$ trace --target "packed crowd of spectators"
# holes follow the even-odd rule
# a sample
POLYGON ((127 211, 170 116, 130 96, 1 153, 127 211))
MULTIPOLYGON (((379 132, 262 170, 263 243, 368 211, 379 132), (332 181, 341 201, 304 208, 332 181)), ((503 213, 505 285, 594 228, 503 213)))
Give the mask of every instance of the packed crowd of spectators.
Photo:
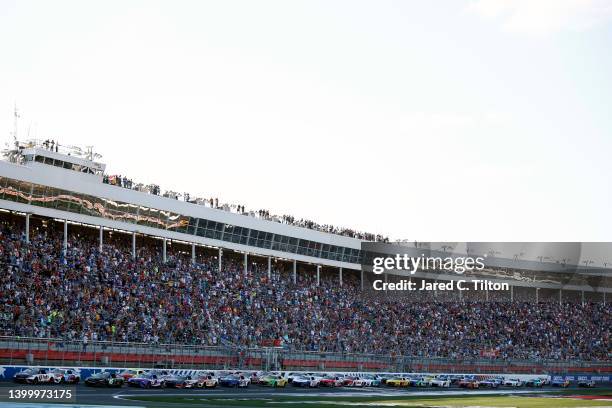
POLYGON ((290 272, 283 270, 282 263, 277 263, 269 280, 266 265, 251 263, 245 273, 241 259, 233 260, 228 253, 220 271, 214 255, 199 254, 194 265, 189 255, 170 249, 167 263, 161 261, 159 243, 142 245, 133 260, 128 245, 119 240, 106 240, 101 251, 95 235, 73 227, 66 253, 62 252, 62 234, 51 227, 35 227, 30 234, 30 244, 26 243, 22 225, 4 222, 0 226, 0 262, 3 272, 0 276, 0 335, 62 338, 87 342, 102 340, 155 343, 174 343, 255 347, 271 341, 289 349, 460 358, 479 357, 486 349, 498 358, 610 360, 611 310, 609 304, 597 303, 577 304, 505 302, 408 302, 405 297, 372 297, 360 291, 359 279, 347 272, 340 287, 337 274, 324 274, 318 287, 314 272, 300 271, 296 285, 292 283, 290 272))
POLYGON ((108 175, 104 174, 103 179, 104 183, 130 189, 174 199, 192 203, 239 214, 275 222, 306 228, 320 231, 364 240, 380 242, 388 242, 388 237, 378 234, 357 231, 352 229, 339 227, 328 224, 320 224, 313 221, 288 215, 277 215, 271 214, 269 210, 247 210, 244 205, 234 204, 220 203, 218 198, 206 198, 192 197, 188 192, 182 193, 168 190, 161 193, 160 185, 152 184, 145 185, 141 183, 135 183, 133 180, 121 175, 108 175))

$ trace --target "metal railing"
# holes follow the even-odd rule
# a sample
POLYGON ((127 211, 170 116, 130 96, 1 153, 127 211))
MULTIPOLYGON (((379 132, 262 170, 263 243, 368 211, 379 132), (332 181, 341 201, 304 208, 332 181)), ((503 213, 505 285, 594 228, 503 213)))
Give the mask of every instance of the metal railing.
POLYGON ((94 341, 87 342, 49 338, 0 337, 0 362, 10 365, 24 365, 153 368, 214 369, 293 370, 359 372, 363 371, 396 372, 497 373, 522 373, 526 374, 549 373, 587 373, 612 374, 612 365, 611 361, 551 360, 506 360, 495 358, 430 358, 410 356, 303 351, 289 350, 277 347, 245 348, 222 346, 215 346, 94 341))

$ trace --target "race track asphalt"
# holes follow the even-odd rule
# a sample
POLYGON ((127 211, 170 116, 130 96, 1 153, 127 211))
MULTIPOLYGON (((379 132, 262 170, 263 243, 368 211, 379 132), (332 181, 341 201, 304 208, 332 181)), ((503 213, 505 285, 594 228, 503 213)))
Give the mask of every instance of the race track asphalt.
MULTIPOLYGON (((128 387, 116 388, 92 388, 80 384, 70 388, 75 391, 76 399, 65 406, 76 407, 80 405, 112 406, 153 407, 168 407, 168 403, 133 401, 122 398, 126 396, 144 396, 171 395, 201 397, 215 397, 244 399, 269 397, 270 395, 287 396, 373 396, 444 395, 461 395, 466 394, 481 395, 489 393, 500 394, 535 393, 541 390, 559 390, 559 388, 546 387, 537 389, 529 388, 514 389, 506 388, 495 390, 469 390, 457 388, 406 388, 398 389, 385 387, 356 389, 352 388, 324 388, 308 389, 289 386, 285 388, 266 388, 252 385, 245 389, 235 389, 218 387, 214 389, 144 389, 128 387)), ((62 385, 43 386, 23 385, 6 382, 0 382, 0 408, 19 407, 23 408, 53 406, 48 403, 29 401, 29 404, 19 403, 6 397, 9 389, 28 389, 45 388, 62 389, 66 387, 62 385)), ((178 408, 189 407, 193 408, 193 404, 171 404, 172 407, 178 408)))

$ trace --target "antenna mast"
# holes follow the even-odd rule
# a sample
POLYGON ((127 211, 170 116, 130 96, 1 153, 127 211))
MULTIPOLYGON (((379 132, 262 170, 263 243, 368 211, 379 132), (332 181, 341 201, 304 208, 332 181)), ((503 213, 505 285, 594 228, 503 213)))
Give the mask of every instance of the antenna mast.
POLYGON ((18 134, 18 120, 20 116, 19 115, 16 103, 15 101, 14 108, 14 127, 13 134, 14 142, 16 147, 18 146, 18 142, 17 138, 18 134))

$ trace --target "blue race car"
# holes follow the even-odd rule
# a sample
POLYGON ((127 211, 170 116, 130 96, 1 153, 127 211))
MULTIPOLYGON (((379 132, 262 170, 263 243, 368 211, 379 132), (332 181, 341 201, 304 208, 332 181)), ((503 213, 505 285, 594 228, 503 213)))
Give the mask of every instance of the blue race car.
POLYGON ((552 386, 555 387, 559 387, 566 388, 570 386, 570 381, 566 379, 554 379, 552 382, 552 386))
POLYGON ((157 375, 153 373, 146 373, 146 374, 139 376, 134 377, 129 379, 127 384, 132 387, 149 388, 165 388, 165 381, 157 375))
POLYGON ((245 388, 249 386, 250 380, 243 375, 234 374, 228 375, 220 378, 218 384, 224 387, 243 387, 245 388))

